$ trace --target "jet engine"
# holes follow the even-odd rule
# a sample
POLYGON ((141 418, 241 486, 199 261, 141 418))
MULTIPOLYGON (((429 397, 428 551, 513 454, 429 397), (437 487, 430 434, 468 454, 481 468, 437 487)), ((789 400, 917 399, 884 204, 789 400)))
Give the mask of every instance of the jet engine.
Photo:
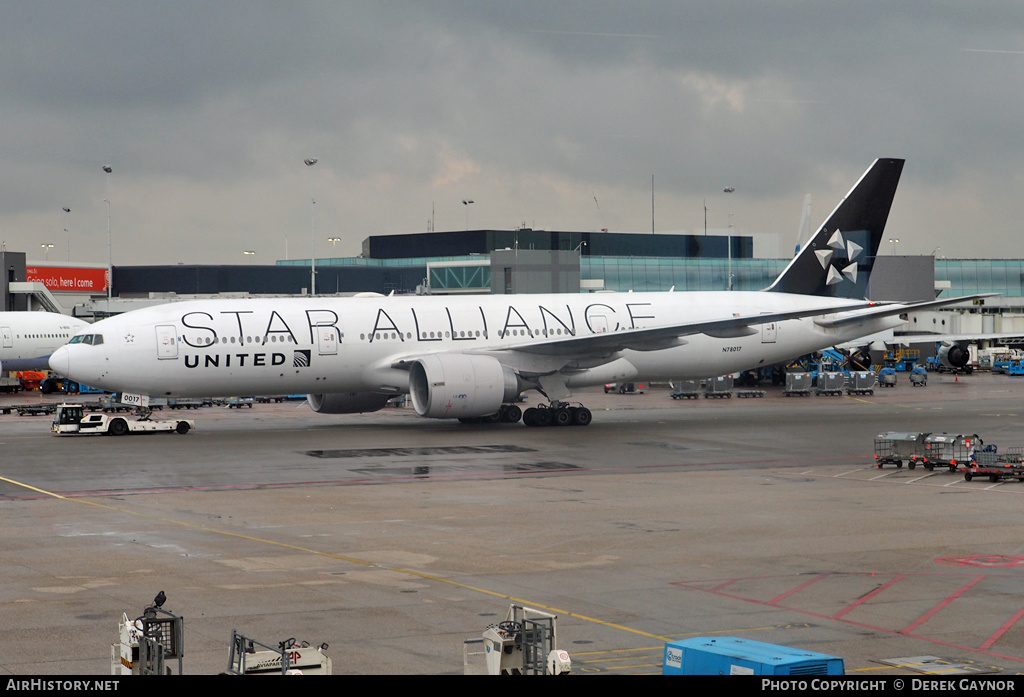
POLYGON ((937 352, 937 358, 945 367, 954 371, 962 369, 970 362, 970 354, 968 349, 954 342, 943 342, 937 352))
POLYGON ((365 393, 349 392, 347 393, 333 393, 307 394, 307 400, 312 410, 318 413, 333 414, 343 414, 373 412, 382 409, 392 395, 377 393, 365 393))
POLYGON ((519 394, 520 388, 518 377, 496 359, 490 356, 459 354, 432 354, 416 360, 410 365, 410 394, 414 408, 419 415, 430 418, 466 418, 488 416, 497 412, 503 403, 510 401, 519 394))

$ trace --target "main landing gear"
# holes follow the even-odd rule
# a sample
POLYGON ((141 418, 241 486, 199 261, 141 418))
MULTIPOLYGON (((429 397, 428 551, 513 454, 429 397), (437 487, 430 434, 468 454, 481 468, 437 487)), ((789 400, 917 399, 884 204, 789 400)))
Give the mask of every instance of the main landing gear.
POLYGON ((468 424, 493 423, 517 423, 523 416, 522 410, 516 404, 503 404, 498 412, 484 417, 461 417, 458 419, 460 423, 468 424))
POLYGON ((558 402, 550 406, 544 405, 528 408, 523 414, 523 423, 528 427, 543 426, 585 426, 590 424, 592 420, 592 412, 584 406, 571 406, 563 402, 558 402))
POLYGON ((465 424, 483 424, 516 423, 521 419, 526 426, 585 426, 590 424, 593 418, 591 411, 582 405, 572 406, 562 401, 550 406, 545 404, 529 408, 523 411, 515 404, 502 405, 499 411, 491 415, 480 417, 459 417, 459 422, 465 424))

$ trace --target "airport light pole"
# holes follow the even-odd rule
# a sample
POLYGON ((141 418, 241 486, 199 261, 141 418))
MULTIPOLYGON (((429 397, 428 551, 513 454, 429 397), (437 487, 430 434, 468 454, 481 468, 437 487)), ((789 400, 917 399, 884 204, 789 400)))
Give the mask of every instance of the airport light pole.
POLYGON ((47 262, 48 260, 48 253, 50 249, 54 248, 55 245, 51 243, 44 243, 40 245, 44 252, 44 257, 47 262))
POLYGON ((69 215, 72 210, 68 207, 62 207, 65 214, 65 222, 64 231, 67 237, 67 261, 70 262, 70 234, 69 215))
POLYGON ((245 250, 241 253, 246 256, 249 257, 249 264, 251 265, 252 261, 252 257, 257 253, 253 250, 245 250))
POLYGON ((888 240, 893 246, 893 254, 895 257, 896 253, 896 248, 897 242, 898 244, 900 240, 897 238, 891 238, 888 240))
POLYGON ((463 199, 462 203, 466 208, 466 230, 469 231, 469 206, 475 203, 473 199, 463 199))
MULTIPOLYGON (((310 187, 311 209, 311 295, 316 296, 316 279, 315 260, 316 256, 315 233, 315 198, 313 194, 313 185, 312 168, 310 171, 309 177, 310 187)), ((319 161, 316 157, 311 157, 304 160, 305 165, 310 169, 319 161)))
POLYGON ((106 196, 104 200, 106 204, 108 261, 107 272, 107 308, 108 314, 110 309, 110 303, 112 296, 112 256, 111 233, 111 218, 110 207, 111 205, 109 191, 110 175, 112 172, 112 167, 108 165, 103 165, 102 168, 106 175, 106 196))
POLYGON ((336 243, 341 241, 341 238, 337 237, 330 237, 326 240, 332 244, 332 250, 336 248, 336 243))
MULTIPOLYGON (((730 204, 728 215, 727 244, 728 257, 727 276, 727 290, 730 291, 733 289, 731 266, 731 234, 733 226, 732 218, 733 214, 730 204)), ((731 194, 735 192, 735 187, 726 187, 723 191, 727 194, 731 194)))

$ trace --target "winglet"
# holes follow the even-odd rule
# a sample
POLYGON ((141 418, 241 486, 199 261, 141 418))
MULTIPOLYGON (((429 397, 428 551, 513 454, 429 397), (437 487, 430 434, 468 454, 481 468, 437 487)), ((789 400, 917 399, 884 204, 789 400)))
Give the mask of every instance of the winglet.
POLYGON ((884 233, 885 226, 905 160, 892 158, 880 158, 874 162, 820 228, 785 269, 768 290, 779 292, 840 298, 862 299, 867 297, 871 271, 884 233))

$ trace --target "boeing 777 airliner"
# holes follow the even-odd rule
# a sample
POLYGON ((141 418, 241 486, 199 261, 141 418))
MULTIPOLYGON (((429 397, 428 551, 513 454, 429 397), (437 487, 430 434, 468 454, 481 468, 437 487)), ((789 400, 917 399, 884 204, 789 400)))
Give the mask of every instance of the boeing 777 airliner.
POLYGON ((570 401, 573 388, 619 381, 710 377, 775 363, 900 325, 907 310, 964 302, 964 298, 909 304, 877 304, 865 300, 873 264, 904 163, 902 159, 878 159, 873 164, 769 289, 757 292, 669 292, 589 295, 577 294, 458 297, 381 297, 199 300, 137 310, 98 322, 51 356, 52 370, 85 384, 152 397, 307 393, 310 406, 317 412, 335 414, 375 411, 393 396, 408 393, 420 417, 523 422, 530 426, 591 423, 591 411, 570 401), (540 392, 548 403, 522 413, 512 400, 529 388, 540 392))

